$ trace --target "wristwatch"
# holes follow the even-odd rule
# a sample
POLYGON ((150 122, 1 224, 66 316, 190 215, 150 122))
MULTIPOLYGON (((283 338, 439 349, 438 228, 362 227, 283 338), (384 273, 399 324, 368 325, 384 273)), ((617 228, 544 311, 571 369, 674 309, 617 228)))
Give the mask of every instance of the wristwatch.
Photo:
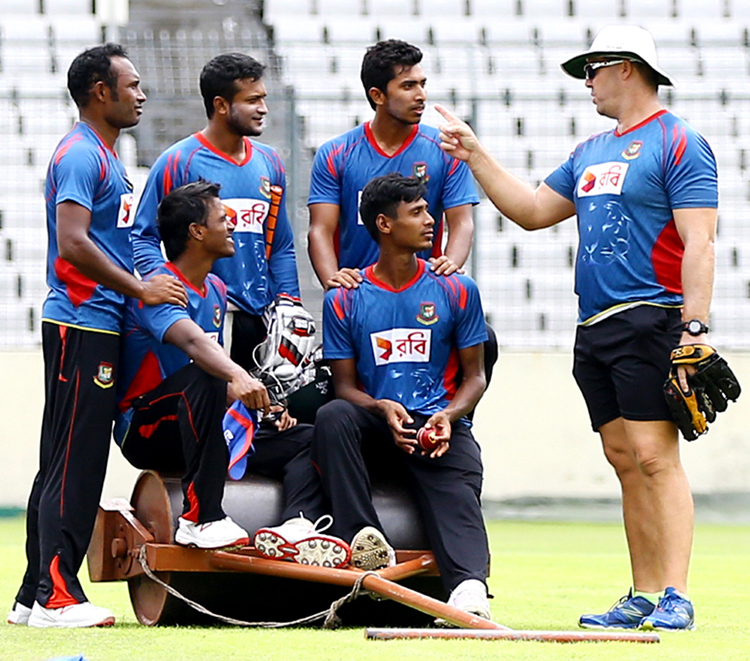
POLYGON ((692 319, 687 321, 682 324, 682 331, 686 332, 690 335, 695 337, 705 333, 709 333, 709 327, 700 320, 698 319, 692 319))

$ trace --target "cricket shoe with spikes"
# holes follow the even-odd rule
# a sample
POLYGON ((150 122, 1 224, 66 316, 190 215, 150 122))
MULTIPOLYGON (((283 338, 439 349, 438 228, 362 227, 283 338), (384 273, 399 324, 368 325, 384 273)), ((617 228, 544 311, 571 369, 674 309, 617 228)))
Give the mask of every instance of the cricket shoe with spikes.
POLYGON ((330 515, 324 515, 314 523, 306 518, 300 512, 300 516, 289 520, 278 526, 259 529, 255 534, 253 543, 257 551, 265 558, 277 560, 289 560, 299 564, 335 568, 347 565, 351 555, 351 549, 347 543, 334 536, 323 534, 332 524, 333 520, 330 515))
POLYGON ((351 564, 355 567, 367 571, 379 570, 396 564, 395 551, 388 543, 383 533, 379 530, 371 526, 366 526, 355 535, 351 543, 352 552, 351 557, 351 564))

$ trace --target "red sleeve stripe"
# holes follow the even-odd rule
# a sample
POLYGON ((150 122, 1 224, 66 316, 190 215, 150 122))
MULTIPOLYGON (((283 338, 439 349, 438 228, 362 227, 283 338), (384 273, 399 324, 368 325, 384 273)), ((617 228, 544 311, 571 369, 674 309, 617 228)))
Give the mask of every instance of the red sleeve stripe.
POLYGON ((450 176, 455 172, 459 165, 459 160, 457 159, 453 159, 451 166, 448 173, 448 176, 450 176))
POLYGON ((682 157, 686 149, 687 145, 687 137, 685 133, 684 129, 682 129, 679 142, 675 151, 675 165, 679 165, 682 157))
POLYGON ((333 159, 341 152, 344 147, 343 144, 334 148, 329 154, 326 160, 327 166, 329 171, 332 176, 337 177, 337 173, 335 165, 333 159))

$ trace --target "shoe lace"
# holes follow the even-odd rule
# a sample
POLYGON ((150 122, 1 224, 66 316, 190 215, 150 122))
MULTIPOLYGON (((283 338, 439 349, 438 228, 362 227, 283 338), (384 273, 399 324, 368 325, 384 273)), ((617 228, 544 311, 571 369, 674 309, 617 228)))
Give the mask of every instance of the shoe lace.
POLYGON ((671 611, 683 601, 683 599, 679 594, 673 593, 668 593, 662 596, 657 607, 657 610, 662 611, 671 611))
MULTIPOLYGON (((333 524, 333 519, 332 515, 328 514, 324 514, 317 519, 313 524, 313 531, 317 533, 321 533, 329 529, 333 524)), ((300 519, 307 520, 303 512, 300 512, 300 519)))

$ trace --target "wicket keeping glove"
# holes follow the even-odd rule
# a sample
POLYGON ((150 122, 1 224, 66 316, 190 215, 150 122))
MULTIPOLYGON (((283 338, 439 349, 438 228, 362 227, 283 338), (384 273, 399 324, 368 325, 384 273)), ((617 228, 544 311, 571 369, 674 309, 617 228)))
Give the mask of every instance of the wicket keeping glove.
POLYGON ((742 389, 736 377, 724 359, 710 345, 698 344, 679 346, 670 353, 671 364, 670 374, 664 385, 664 393, 673 418, 686 440, 691 441, 707 431, 708 424, 715 420, 717 412, 725 411, 729 400, 736 401, 742 389), (689 389, 686 393, 680 387, 677 368, 681 365, 695 367, 695 372, 687 375, 689 389))

